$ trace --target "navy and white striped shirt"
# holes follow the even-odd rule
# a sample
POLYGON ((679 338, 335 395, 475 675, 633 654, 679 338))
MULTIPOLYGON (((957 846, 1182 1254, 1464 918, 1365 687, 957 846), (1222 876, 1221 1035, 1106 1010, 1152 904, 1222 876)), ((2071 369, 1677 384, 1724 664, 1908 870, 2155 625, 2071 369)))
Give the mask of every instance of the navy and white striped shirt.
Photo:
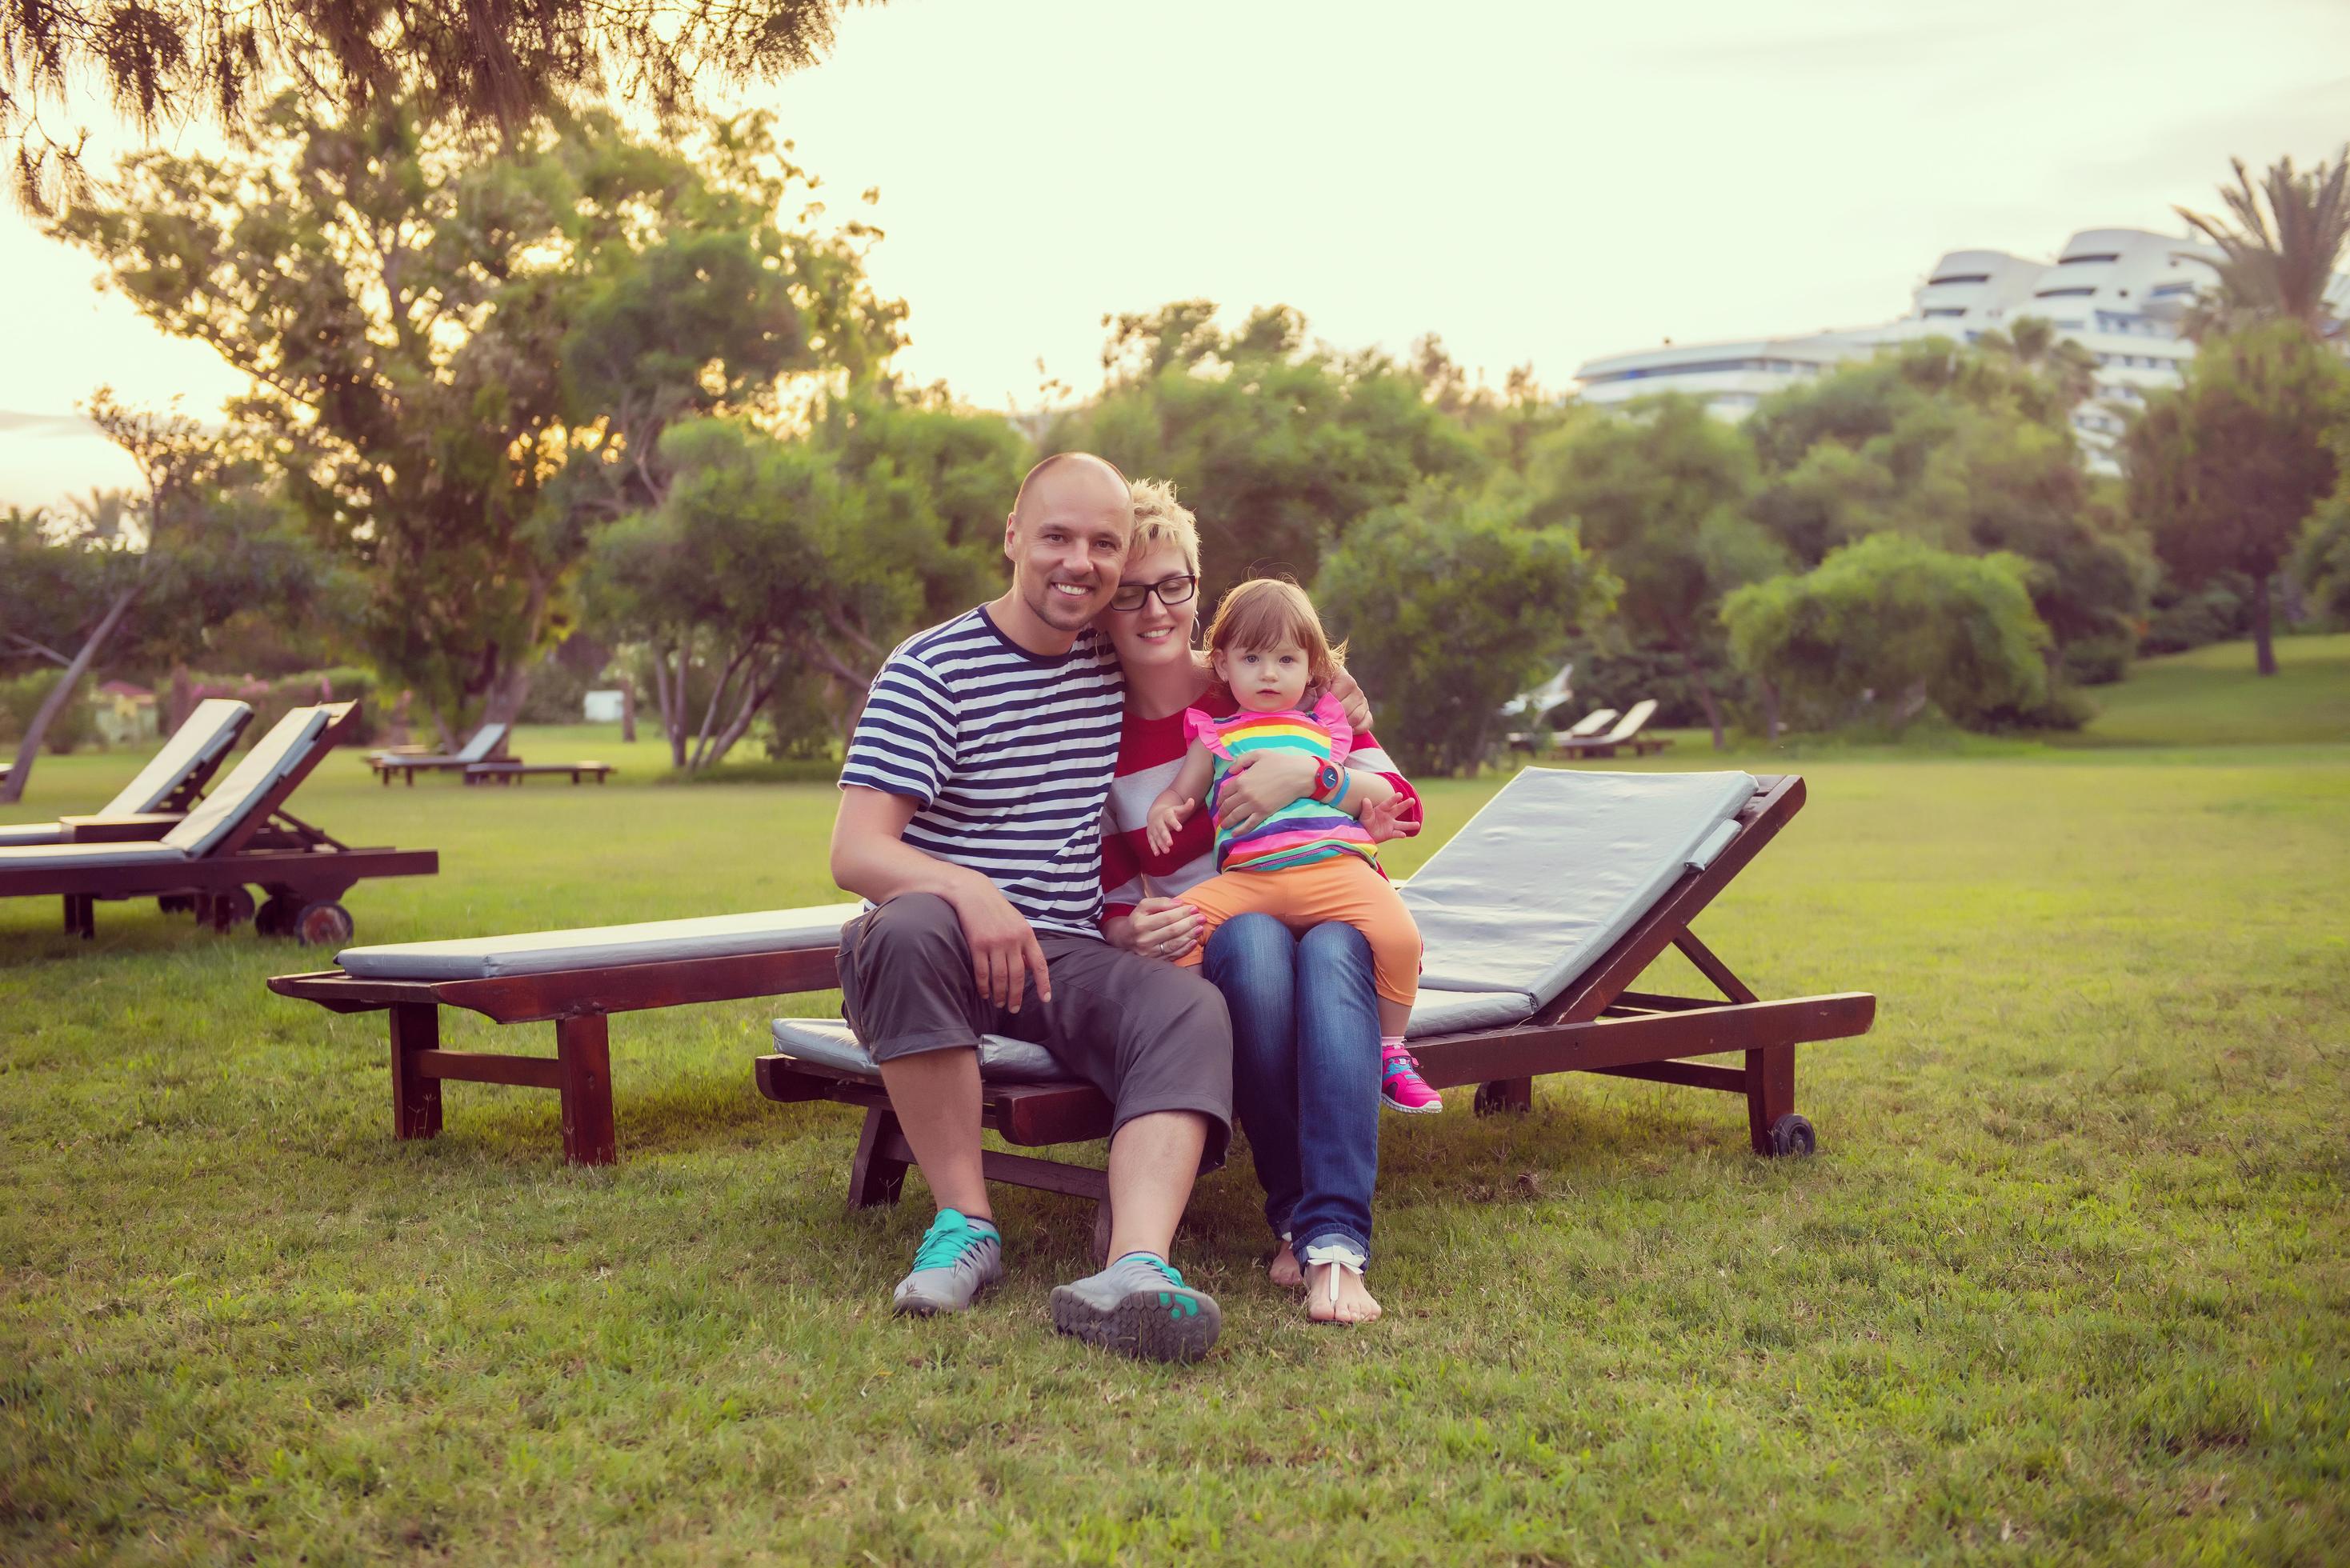
POLYGON ((1116 763, 1121 732, 1124 680, 1107 639, 1087 628, 1066 655, 1033 655, 1004 636, 983 606, 908 639, 883 663, 847 749, 839 783, 910 797, 919 805, 902 836, 906 844, 986 876, 1022 916, 1039 929, 1098 938, 1101 909, 1101 815, 1116 763))

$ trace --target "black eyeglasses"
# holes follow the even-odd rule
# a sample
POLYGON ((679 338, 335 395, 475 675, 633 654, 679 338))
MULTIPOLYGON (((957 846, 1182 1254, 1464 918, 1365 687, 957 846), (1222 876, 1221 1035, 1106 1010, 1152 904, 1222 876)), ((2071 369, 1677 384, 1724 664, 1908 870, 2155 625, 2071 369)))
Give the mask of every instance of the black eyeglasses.
POLYGON ((1153 584, 1119 584, 1110 599, 1110 608, 1122 611, 1140 610, 1148 597, 1155 596, 1162 606, 1170 608, 1191 600, 1196 594, 1200 578, 1194 575, 1180 575, 1164 578, 1153 584))

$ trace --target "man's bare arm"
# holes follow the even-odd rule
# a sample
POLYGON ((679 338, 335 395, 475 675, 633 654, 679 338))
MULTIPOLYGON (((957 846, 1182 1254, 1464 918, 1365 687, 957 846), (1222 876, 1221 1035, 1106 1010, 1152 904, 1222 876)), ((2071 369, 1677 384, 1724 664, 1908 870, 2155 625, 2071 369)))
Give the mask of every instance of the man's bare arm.
POLYGON ((1049 971, 1033 929, 988 879, 976 871, 943 861, 903 842, 902 835, 919 805, 913 798, 858 785, 844 786, 830 846, 830 871, 839 887, 878 904, 906 893, 929 892, 943 898, 955 909, 972 957, 974 980, 981 993, 995 1004, 1017 1012, 1032 974, 1041 1001, 1051 1001, 1049 971))

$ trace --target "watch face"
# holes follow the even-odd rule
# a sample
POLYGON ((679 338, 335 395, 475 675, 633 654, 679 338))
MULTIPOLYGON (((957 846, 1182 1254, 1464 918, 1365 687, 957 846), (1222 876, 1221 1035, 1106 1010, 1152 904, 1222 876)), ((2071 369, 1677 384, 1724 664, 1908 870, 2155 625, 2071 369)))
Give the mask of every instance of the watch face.
POLYGON ((1340 774, 1335 764, 1326 763, 1322 766, 1320 776, 1320 788, 1326 793, 1335 791, 1339 782, 1340 774))

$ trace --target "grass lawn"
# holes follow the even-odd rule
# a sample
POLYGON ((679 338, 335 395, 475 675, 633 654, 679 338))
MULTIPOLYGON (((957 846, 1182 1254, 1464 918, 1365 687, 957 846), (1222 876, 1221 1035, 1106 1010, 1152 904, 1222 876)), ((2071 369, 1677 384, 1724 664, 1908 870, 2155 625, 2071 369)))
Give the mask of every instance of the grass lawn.
MULTIPOLYGON (((1089 1211, 1072 1199, 1004 1190, 1009 1287, 965 1319, 907 1325, 886 1308, 928 1212, 918 1177, 898 1210, 848 1215, 841 1202, 856 1113, 760 1101, 747 1070, 771 1010, 751 1003, 622 1017, 613 1028, 620 1166, 563 1168, 552 1094, 457 1084, 439 1141, 392 1141, 381 1024, 270 997, 262 980, 323 956, 105 904, 93 945, 58 936, 55 899, 0 906, 0 1559, 915 1562, 1233 1560, 2309 1563, 2350 1557, 2350 638, 2280 642, 2285 675, 2257 683, 2241 645, 2140 667, 2078 746, 2021 742, 1959 755, 1850 750, 1799 757, 1812 804, 1699 929, 1765 995, 1867 988, 1882 998, 1871 1036, 1804 1051, 1797 1092, 1824 1144, 1810 1162, 1758 1162, 1731 1099, 1616 1080, 1543 1079, 1532 1116, 1387 1122, 1373 1282, 1390 1315, 1369 1330, 1316 1330, 1260 1273, 1267 1244, 1245 1158, 1202 1184, 1177 1261, 1225 1305, 1223 1345, 1188 1371, 1125 1363, 1055 1338, 1043 1310, 1050 1284, 1081 1272, 1089 1211)), ((523 754, 620 762, 611 786, 376 787, 354 756, 322 768, 296 808, 347 841, 439 848, 440 877, 363 885, 348 898, 364 942, 827 901, 825 784, 647 787, 660 760, 594 731, 524 732, 523 754)), ((94 807, 137 765, 123 754, 42 761, 22 817, 94 807)), ((1492 791, 1490 779, 1430 784, 1431 846, 1492 791)), ((550 1045, 452 1018, 453 1045, 550 1045)), ((1717 765, 1689 741, 1651 766, 1717 765)))

